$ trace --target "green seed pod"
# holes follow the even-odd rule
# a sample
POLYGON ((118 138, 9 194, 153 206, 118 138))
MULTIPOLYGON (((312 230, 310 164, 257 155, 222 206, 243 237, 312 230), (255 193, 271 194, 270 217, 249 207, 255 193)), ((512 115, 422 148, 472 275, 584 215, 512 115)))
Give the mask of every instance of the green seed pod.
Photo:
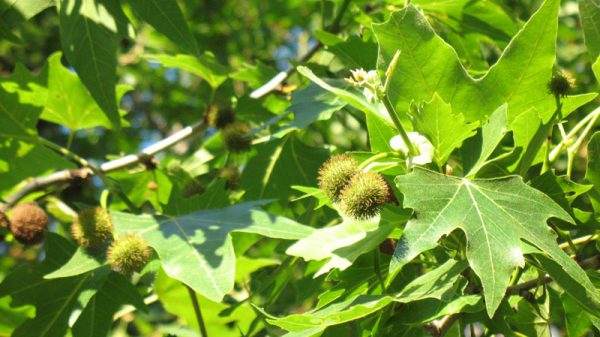
POLYGON ((130 233, 115 240, 108 249, 107 258, 113 269, 125 275, 131 275, 132 273, 141 271, 149 260, 151 255, 151 251, 144 238, 137 234, 130 233))
POLYGON ((340 154, 342 155, 337 155, 331 158, 322 165, 319 171, 319 175, 318 180, 320 189, 325 193, 328 198, 334 202, 338 202, 342 191, 350 181, 354 175, 358 174, 358 164, 354 158, 347 154, 340 154))
POLYGON ((2 211, 0 211, 0 228, 9 228, 10 224, 10 222, 7 215, 2 211))
POLYGON ((113 227, 111 218, 107 210, 101 207, 94 207, 92 208, 86 208, 79 212, 77 220, 73 224, 71 228, 72 235, 77 242, 82 246, 89 249, 95 249, 100 247, 113 238, 113 227))
POLYGON ((21 204, 14 208, 10 221, 10 229, 17 240, 24 244, 35 244, 40 242, 43 238, 43 232, 47 229, 49 220, 46 212, 35 203, 33 202, 30 202, 21 204))
POLYGON ((235 122, 235 115, 234 110, 229 108, 219 109, 218 107, 212 106, 208 112, 207 119, 207 124, 215 128, 221 129, 235 122))
POLYGON ((379 214, 381 207, 389 201, 391 192, 387 183, 381 175, 375 172, 361 172, 355 175, 341 193, 340 198, 341 201, 340 206, 342 213, 355 220, 364 220, 369 219, 379 214))
POLYGON ((562 71, 557 71, 552 77, 550 81, 548 82, 547 86, 550 93, 558 97, 563 97, 567 95, 571 90, 575 88, 575 80, 569 73, 562 71))
POLYGON ((234 123, 225 127, 221 132, 221 136, 226 147, 230 151, 235 153, 244 152, 248 151, 251 146, 251 138, 246 135, 250 132, 250 128, 246 124, 240 123, 234 123))

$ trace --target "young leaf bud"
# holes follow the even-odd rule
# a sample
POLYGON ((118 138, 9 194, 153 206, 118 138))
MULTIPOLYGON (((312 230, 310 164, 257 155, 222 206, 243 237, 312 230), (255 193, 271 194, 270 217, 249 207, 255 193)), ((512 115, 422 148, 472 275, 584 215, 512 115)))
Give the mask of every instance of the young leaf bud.
POLYGON ((233 123, 225 127, 221 132, 221 136, 226 147, 230 151, 236 153, 249 151, 252 141, 250 136, 246 135, 250 132, 250 128, 246 124, 240 123, 233 123))
POLYGON ((85 208, 78 213, 78 217, 71 227, 71 231, 74 238, 81 246, 90 249, 95 249, 100 247, 107 242, 113 237, 113 228, 111 218, 107 210, 101 207, 85 208))
POLYGON ((48 226, 48 217, 45 211, 33 202, 29 202, 18 205, 14 209, 11 218, 10 225, 10 229, 17 240, 24 244, 35 244, 40 242, 43 238, 43 234, 48 226))
POLYGON ((334 202, 338 202, 342 191, 347 185, 354 175, 358 174, 358 164, 354 158, 347 154, 340 154, 332 157, 322 165, 319 171, 318 183, 321 190, 334 202))
POLYGON ((552 77, 550 81, 548 82, 547 86, 550 93, 558 97, 565 97, 571 90, 575 88, 575 80, 569 73, 562 71, 557 71, 552 77))
POLYGON ((141 271, 149 260, 151 255, 151 251, 148 245, 142 236, 131 233, 119 238, 112 243, 108 250, 107 259, 114 270, 126 275, 131 275, 132 273, 141 271))
POLYGON ((368 172, 361 172, 355 175, 340 195, 341 205, 340 203, 342 213, 356 220, 364 220, 369 219, 379 214, 381 207, 389 201, 391 192, 387 183, 381 175, 375 172, 370 171, 368 172))
POLYGON ((220 130, 230 124, 234 123, 235 119, 235 114, 233 110, 229 108, 224 108, 220 109, 213 105, 208 112, 207 121, 209 125, 220 130))

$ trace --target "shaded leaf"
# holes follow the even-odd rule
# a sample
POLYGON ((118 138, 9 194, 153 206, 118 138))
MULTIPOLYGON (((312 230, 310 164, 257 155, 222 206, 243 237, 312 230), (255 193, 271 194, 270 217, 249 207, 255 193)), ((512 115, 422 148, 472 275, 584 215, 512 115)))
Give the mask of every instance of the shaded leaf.
MULTIPOLYGON (((99 126, 110 128, 113 126, 108 117, 93 98, 80 80, 75 74, 64 67, 61 63, 61 53, 59 52, 52 55, 48 60, 48 98, 40 118, 52 122, 62 125, 73 131, 99 126)), ((117 86, 117 97, 120 99, 126 91, 131 89, 126 86, 117 86)))
POLYGON ((168 275, 188 285, 204 296, 214 301, 220 302, 224 295, 233 289, 235 270, 235 256, 230 232, 241 232, 252 233, 274 238, 287 239, 299 239, 311 233, 313 229, 301 225, 287 218, 270 215, 266 212, 256 208, 265 202, 241 203, 240 204, 217 210, 206 210, 176 217, 164 216, 138 215, 116 212, 112 213, 116 232, 120 235, 131 232, 139 233, 158 254, 163 268, 168 275))
POLYGON ((228 77, 229 73, 229 68, 217 62, 214 55, 208 52, 206 52, 199 57, 194 57, 189 55, 179 54, 173 56, 169 55, 144 55, 147 59, 161 63, 163 66, 167 67, 178 68, 189 72, 203 79, 214 89, 218 88, 228 77))
POLYGON ((600 4, 594 0, 578 0, 579 8, 579 14, 582 22, 584 33, 585 41, 588 51, 591 55, 593 60, 598 58, 600 55, 600 4))
POLYGON ((64 53, 69 62, 75 69, 79 77, 113 125, 117 130, 120 126, 120 117, 117 104, 116 89, 117 78, 116 73, 116 56, 119 38, 118 29, 119 24, 113 14, 115 6, 120 12, 120 6, 108 0, 58 0, 61 41, 64 53))
POLYGON ((327 158, 330 153, 326 149, 307 146, 303 143, 292 133, 281 139, 277 139, 255 146, 257 155, 250 159, 242 174, 241 181, 241 186, 247 193, 243 196, 247 200, 255 200, 269 198, 277 198, 286 201, 293 192, 291 185, 315 186, 317 182, 316 180, 318 169, 327 158))
POLYGON ((198 47, 196 41, 189 28, 176 0, 129 0, 130 4, 137 15, 147 22, 181 48, 192 54, 198 54, 198 47))

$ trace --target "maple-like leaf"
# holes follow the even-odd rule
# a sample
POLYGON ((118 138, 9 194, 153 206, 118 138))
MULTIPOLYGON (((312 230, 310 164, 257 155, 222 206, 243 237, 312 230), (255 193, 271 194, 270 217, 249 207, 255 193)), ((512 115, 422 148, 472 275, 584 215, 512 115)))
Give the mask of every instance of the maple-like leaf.
MULTIPOLYGON (((555 235, 546 223, 548 218, 555 217, 568 221, 572 221, 571 217, 548 196, 524 183, 521 178, 515 176, 493 179, 470 180, 458 177, 447 176, 417 168, 412 174, 397 177, 395 181, 399 189, 404 195, 404 207, 413 208, 415 216, 407 224, 391 264, 391 275, 396 274, 400 268, 424 251, 434 248, 441 237, 459 229, 465 233, 467 241, 466 253, 471 268, 481 280, 488 314, 492 316, 503 299, 514 268, 524 266, 523 251, 531 249, 530 244, 536 247, 563 268, 573 281, 589 289, 595 289, 585 272, 559 247, 555 239, 555 235)), ((590 290, 584 298, 578 297, 583 307, 593 312, 600 310, 599 295, 590 290)))

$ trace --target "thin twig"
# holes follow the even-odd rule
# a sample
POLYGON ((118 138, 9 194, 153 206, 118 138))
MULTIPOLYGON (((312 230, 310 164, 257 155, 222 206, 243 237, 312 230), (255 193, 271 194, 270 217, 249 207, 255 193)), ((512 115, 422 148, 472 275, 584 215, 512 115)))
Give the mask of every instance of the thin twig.
MULTIPOLYGON (((460 317, 461 313, 448 315, 440 320, 431 323, 426 326, 434 337, 442 337, 448 330, 456 320, 460 317)), ((549 283, 553 280, 549 275, 545 275, 540 279, 536 279, 524 282, 507 288, 506 293, 508 295, 522 295, 527 291, 540 285, 549 283)), ((598 269, 600 266, 600 255, 596 255, 579 262, 577 263, 583 268, 598 269)))
MULTIPOLYGON (((278 73, 273 78, 263 85, 250 93, 250 97, 256 99, 263 97, 274 90, 297 70, 296 66, 290 65, 287 70, 278 73)), ((339 33, 341 20, 351 1, 349 0, 345 0, 342 4, 335 18, 333 23, 327 31, 334 34, 339 33)), ((309 60, 317 51, 323 47, 323 43, 318 42, 301 57, 295 62, 299 63, 303 63, 309 60)))
POLYGON ((51 186, 80 179, 85 179, 97 173, 104 174, 131 166, 135 164, 144 163, 157 154, 204 130, 207 126, 202 121, 191 126, 187 127, 164 139, 145 148, 139 154, 132 154, 104 163, 94 172, 91 168, 87 167, 73 170, 61 170, 42 177, 34 178, 13 194, 5 198, 5 204, 0 206, 0 210, 6 210, 14 206, 22 199, 31 193, 36 191, 43 190, 51 186))
POLYGON ((205 324, 203 319, 201 310, 195 291, 190 287, 184 284, 187 289, 190 296, 198 323, 200 331, 202 337, 208 337, 205 324))

